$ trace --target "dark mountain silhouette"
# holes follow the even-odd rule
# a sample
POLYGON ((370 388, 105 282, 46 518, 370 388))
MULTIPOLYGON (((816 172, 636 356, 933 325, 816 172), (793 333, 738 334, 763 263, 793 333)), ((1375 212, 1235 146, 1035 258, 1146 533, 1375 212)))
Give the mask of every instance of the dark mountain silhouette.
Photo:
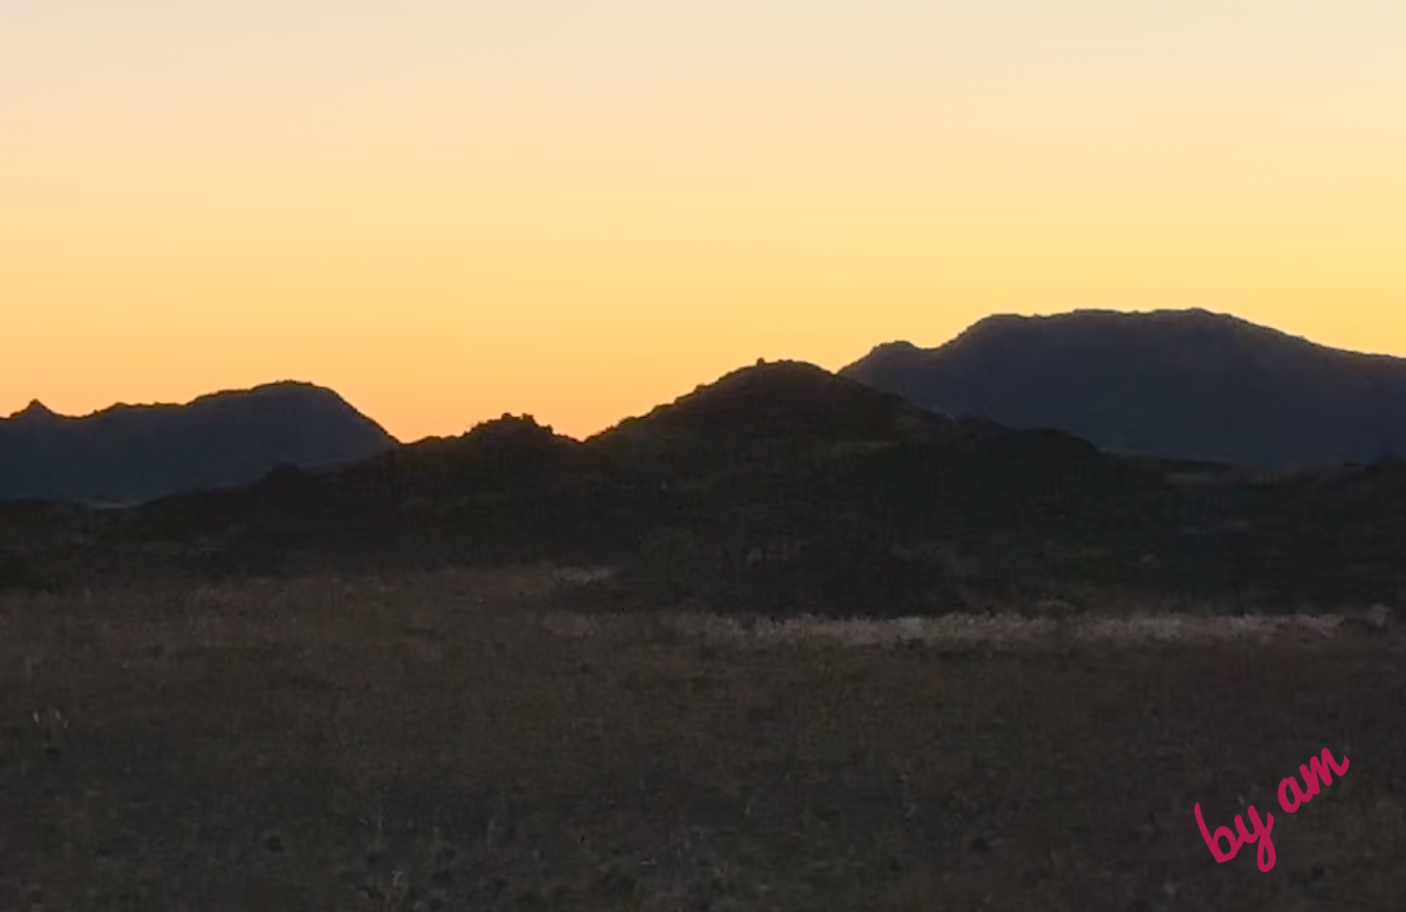
POLYGON ((652 468, 717 472, 740 463, 754 467, 761 461, 820 457, 856 448, 866 450, 903 443, 945 443, 957 448, 992 439, 1005 430, 985 421, 952 421, 915 406, 898 395, 887 394, 805 362, 776 361, 737 370, 643 416, 628 419, 586 441, 588 446, 622 460, 652 468))
POLYGON ((1051 317, 996 316, 982 320, 945 345, 925 351, 905 342, 884 344, 840 373, 942 413, 976 416, 1016 428, 1056 427, 1114 451, 1221 462, 1258 469, 1286 470, 1375 461, 1383 456, 1406 453, 1406 359, 1352 353, 1323 347, 1246 321, 1197 309, 1138 314, 1085 310, 1051 317))
POLYGON ((39 499, 88 503, 123 503, 147 500, 174 493, 207 488, 249 484, 280 465, 320 467, 360 460, 395 447, 397 441, 330 390, 305 383, 284 382, 203 396, 186 405, 115 406, 82 418, 60 417, 37 402, 8 419, 0 419, 0 500, 39 499))
POLYGON ((1266 481, 1201 463, 1115 455, 1063 431, 1014 429, 925 411, 900 397, 804 363, 782 362, 746 368, 582 442, 565 437, 523 415, 485 422, 464 435, 397 446, 354 464, 317 469, 284 466, 248 485, 183 493, 117 511, 34 503, 0 504, 0 585, 81 585, 106 578, 380 571, 541 561, 610 565, 616 573, 580 594, 586 605, 647 610, 688 604, 725 612, 779 615, 800 612, 881 616, 966 610, 1052 610, 1166 599, 1265 610, 1400 599, 1406 592, 1402 465, 1391 463, 1266 481))
POLYGON ((876 393, 870 388, 806 362, 776 361, 739 369, 670 403, 657 407, 644 416, 629 418, 593 439, 606 443, 633 437, 686 440, 693 444, 723 441, 727 446, 762 439, 783 439, 803 442, 950 436, 951 422, 939 419, 896 396, 876 393))
POLYGON ((600 466, 577 440, 557 434, 527 415, 519 416, 506 415, 480 424, 464 435, 446 438, 430 437, 382 454, 339 473, 336 479, 343 488, 449 501, 457 497, 496 494, 520 494, 536 488, 558 486, 600 466))
POLYGON ((1130 470, 1072 435, 1045 431, 1014 431, 985 421, 949 418, 916 407, 899 396, 879 391, 807 363, 783 361, 741 369, 641 417, 629 419, 585 442, 586 447, 638 472, 713 492, 741 485, 751 488, 748 499, 733 504, 727 497, 713 498, 720 508, 744 508, 776 499, 784 489, 797 505, 824 511, 835 504, 828 497, 865 498, 886 490, 898 498, 893 507, 929 504, 938 492, 986 491, 992 473, 1011 472, 988 502, 1004 499, 1022 488, 1020 474, 1122 474, 1130 470))
POLYGON ((149 542, 198 543, 223 566, 271 571, 297 566, 358 568, 489 563, 508 560, 530 560, 565 554, 589 558, 619 540, 620 524, 611 519, 629 499, 615 490, 620 474, 612 464, 573 439, 557 434, 527 416, 504 415, 455 438, 430 438, 398 447, 354 464, 319 471, 283 466, 248 486, 196 492, 159 499, 117 519, 122 535, 149 542))
POLYGON ((120 563, 136 568, 147 545, 185 556, 186 568, 219 567, 224 572, 490 563, 511 560, 603 561, 621 568, 612 597, 647 605, 700 599, 721 610, 922 611, 957 605, 980 590, 1019 592, 1040 582, 1065 559, 1106 574, 1142 555, 1165 512, 1176 507, 1175 493, 1159 474, 1101 454, 1086 442, 1059 432, 1016 432, 984 422, 951 420, 810 364, 783 362, 749 367, 581 443, 556 434, 524 415, 487 422, 458 438, 423 440, 329 472, 279 469, 251 486, 165 498, 115 519, 107 540, 140 545, 120 563), (1001 538, 1025 542, 1019 573, 989 546, 1001 538), (950 564, 959 551, 976 570, 955 575, 950 564), (1044 539, 1066 540, 1069 549, 1044 548, 1044 539))
POLYGON ((658 601, 699 600, 721 610, 743 606, 771 613, 799 610, 887 614, 930 611, 1026 590, 1055 563, 1070 559, 1107 572, 1121 560, 1133 564, 1150 537, 1128 534, 1144 523, 1156 523, 1177 507, 1176 494, 1159 474, 1104 455, 1086 442, 1061 432, 1015 431, 982 421, 953 419, 922 410, 900 398, 803 362, 775 362, 739 370, 643 417, 628 420, 586 443, 665 481, 673 515, 656 518, 622 576, 658 601), (1000 539, 1023 542, 1029 558, 1022 567, 1002 566, 987 545, 1000 539), (1038 554, 1045 539, 1063 540, 1071 550, 1038 554))

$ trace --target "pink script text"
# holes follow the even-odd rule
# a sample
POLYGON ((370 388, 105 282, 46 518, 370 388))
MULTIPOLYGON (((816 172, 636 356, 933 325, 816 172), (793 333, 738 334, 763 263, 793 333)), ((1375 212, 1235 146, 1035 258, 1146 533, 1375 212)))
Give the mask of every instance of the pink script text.
MULTIPOLYGON (((1195 806, 1195 816, 1203 838, 1218 863, 1224 863, 1233 859, 1244 843, 1258 843, 1257 861, 1260 871, 1267 872, 1274 867, 1276 855, 1271 838, 1274 818, 1272 814, 1266 814, 1263 821, 1253 804, 1247 809, 1252 826, 1248 831, 1241 815, 1234 817, 1235 831, 1226 826, 1217 827, 1213 836, 1207 827, 1198 802, 1195 806), (1229 848, 1221 849, 1220 841, 1224 837, 1229 848)), ((1279 803, 1284 812, 1291 814, 1320 792, 1320 779, 1323 786, 1331 785, 1334 773, 1341 778, 1350 765, 1345 755, 1339 765, 1326 747, 1319 757, 1311 758, 1308 764, 1299 766, 1305 788, 1300 788, 1298 780, 1291 776, 1282 780, 1278 789, 1279 803)))

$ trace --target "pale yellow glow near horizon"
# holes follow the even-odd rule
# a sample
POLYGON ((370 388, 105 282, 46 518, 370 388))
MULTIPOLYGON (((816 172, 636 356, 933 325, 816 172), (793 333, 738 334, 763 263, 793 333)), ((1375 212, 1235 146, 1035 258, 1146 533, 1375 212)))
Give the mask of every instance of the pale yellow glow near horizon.
POLYGON ((16 12, 0 34, 0 415, 38 398, 61 413, 85 414, 115 402, 186 401, 204 392, 293 378, 331 386, 402 440, 457 432, 504 412, 529 412, 563 432, 583 437, 759 358, 801 358, 834 370, 893 338, 936 346, 987 314, 1205 306, 1341 348, 1406 355, 1406 11, 1382 2, 1122 5, 996 1, 981 13, 943 5, 730 3, 687 14, 641 3, 526 3, 512 13, 417 0, 402 5, 226 4, 202 11, 146 0, 117 15, 89 1, 59 12, 16 12))

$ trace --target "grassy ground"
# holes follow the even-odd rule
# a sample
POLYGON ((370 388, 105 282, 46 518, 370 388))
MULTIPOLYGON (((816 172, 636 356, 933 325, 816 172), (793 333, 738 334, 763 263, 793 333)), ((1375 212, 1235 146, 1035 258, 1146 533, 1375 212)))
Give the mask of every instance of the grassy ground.
POLYGON ((255 582, 219 588, 150 584, 137 591, 0 599, 0 909, 271 910, 552 909, 651 910, 1010 909, 1019 910, 1400 909, 1406 893, 1406 679, 1400 637, 1357 635, 1324 622, 1149 621, 1118 626, 1044 620, 1034 627, 984 621, 761 625, 683 616, 585 616, 564 611, 552 589, 562 575, 529 572, 255 582), (1228 864, 1216 864, 1196 829, 1196 801, 1214 829, 1250 805, 1273 812, 1277 867, 1261 874, 1250 845, 1228 864), (1277 808, 1277 783, 1326 746, 1351 758, 1350 771, 1293 816, 1277 808))

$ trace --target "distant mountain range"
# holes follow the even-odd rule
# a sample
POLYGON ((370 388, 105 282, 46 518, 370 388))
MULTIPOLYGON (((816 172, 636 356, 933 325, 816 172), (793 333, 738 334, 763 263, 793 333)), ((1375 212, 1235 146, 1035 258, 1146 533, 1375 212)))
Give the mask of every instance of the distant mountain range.
POLYGON ((117 405, 80 419, 57 415, 38 402, 0 422, 0 500, 45 499, 93 504, 138 502, 185 491, 250 484, 280 465, 316 468, 362 460, 397 446, 396 440, 330 390, 305 383, 285 382, 200 397, 186 405, 117 405))
POLYGON ((557 434, 527 416, 497 418, 459 436, 390 447, 379 434, 367 434, 368 459, 318 469, 283 466, 246 485, 217 487, 188 475, 191 491, 112 511, 43 502, 0 503, 0 586, 86 586, 107 579, 374 572, 535 562, 611 567, 614 573, 581 598, 610 610, 702 606, 723 612, 892 615, 994 610, 1068 611, 1069 606, 1203 600, 1234 610, 1286 610, 1296 605, 1365 604, 1406 598, 1406 463, 1337 470, 1264 483, 1210 466, 1117 456, 1059 430, 1013 430, 985 420, 939 415, 895 395, 801 362, 773 362, 750 366, 582 442, 557 434))
POLYGON ((1330 349, 1232 317, 1190 310, 1134 314, 1087 310, 1051 317, 995 316, 982 320, 945 345, 925 351, 905 342, 886 343, 836 375, 802 363, 766 364, 733 372, 707 387, 583 442, 536 436, 533 425, 495 423, 477 434, 405 447, 330 390, 292 381, 205 396, 185 405, 115 406, 81 419, 58 416, 37 402, 0 423, 0 501, 40 499, 87 504, 133 503, 204 489, 248 486, 283 465, 307 471, 362 463, 343 480, 356 489, 385 477, 431 501, 467 480, 520 494, 526 481, 599 476, 605 465, 621 465, 665 479, 684 471, 713 476, 739 461, 811 460, 830 450, 894 445, 958 446, 1009 438, 1006 430, 1057 430, 1112 453, 1225 463, 1252 469, 1289 470, 1372 462, 1406 453, 1406 360, 1330 349))
POLYGON ((975 416, 1015 428, 1058 428, 1112 451, 1221 462, 1257 469, 1287 470, 1373 462, 1383 457, 1406 455, 1406 359, 1334 350, 1229 316, 1197 309, 1146 313, 1083 311, 1048 317, 993 316, 977 323, 946 345, 924 350, 902 341, 881 345, 840 373, 939 412, 975 416))
POLYGON ((120 566, 127 573, 155 555, 186 555, 188 572, 282 572, 541 561, 603 563, 621 568, 611 599, 645 606, 700 602, 721 610, 919 612, 1019 595, 1046 585, 1056 571, 1123 577, 1172 573, 1185 563, 1136 564, 1172 524, 1177 496, 1157 473, 1107 456, 1086 442, 1061 432, 1013 431, 982 421, 953 420, 807 363, 775 362, 745 368, 582 442, 558 435, 526 416, 497 418, 457 438, 424 440, 330 472, 280 470, 249 486, 166 498, 127 512, 102 537, 117 551, 86 551, 81 567, 120 566))

